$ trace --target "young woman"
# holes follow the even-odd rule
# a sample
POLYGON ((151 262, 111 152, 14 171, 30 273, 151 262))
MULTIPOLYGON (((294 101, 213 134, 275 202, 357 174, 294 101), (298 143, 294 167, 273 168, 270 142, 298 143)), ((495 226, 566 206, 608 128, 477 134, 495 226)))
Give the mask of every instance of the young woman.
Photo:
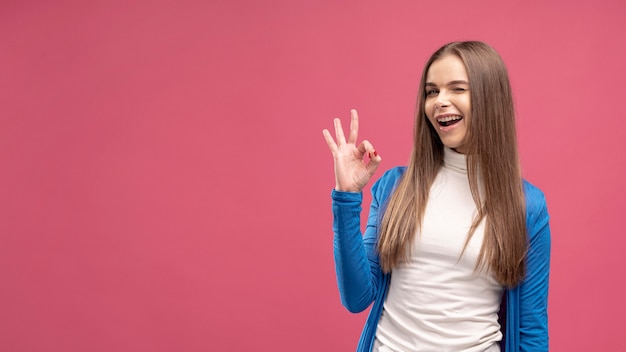
POLYGON ((499 55, 489 46, 480 42, 455 42, 446 45, 435 52, 426 64, 420 82, 414 132, 414 144, 409 165, 388 170, 372 187, 373 197, 365 233, 360 231, 361 192, 382 160, 369 141, 357 142, 359 120, 356 111, 352 109, 349 135, 346 140, 339 118, 334 120, 336 141, 327 130, 322 131, 334 158, 336 184, 332 196, 335 259, 337 279, 343 305, 351 312, 361 312, 373 303, 358 345, 357 351, 528 351, 548 351, 547 303, 550 247, 550 233, 545 199, 542 192, 521 177, 516 140, 513 102, 507 71, 499 55))

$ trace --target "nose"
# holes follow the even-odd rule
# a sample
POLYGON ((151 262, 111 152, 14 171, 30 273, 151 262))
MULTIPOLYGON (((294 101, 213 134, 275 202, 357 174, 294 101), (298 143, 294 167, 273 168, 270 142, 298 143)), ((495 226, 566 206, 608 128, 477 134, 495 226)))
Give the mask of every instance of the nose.
POLYGON ((435 109, 440 109, 446 107, 450 105, 449 98, 448 100, 447 95, 444 90, 440 91, 436 98, 435 103, 435 109))

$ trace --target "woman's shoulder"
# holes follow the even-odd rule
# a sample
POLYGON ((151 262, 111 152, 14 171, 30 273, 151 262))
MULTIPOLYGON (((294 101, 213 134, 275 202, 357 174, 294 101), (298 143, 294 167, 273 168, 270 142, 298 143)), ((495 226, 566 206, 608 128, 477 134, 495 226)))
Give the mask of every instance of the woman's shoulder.
POLYGON ((381 185, 388 186, 392 186, 398 182, 404 174, 406 170, 406 166, 397 166, 392 168, 385 171, 381 177, 377 180, 375 184, 381 185))
POLYGON ((546 206, 546 201, 545 196, 542 190, 528 181, 524 179, 523 184, 524 193, 526 201, 526 207, 530 209, 538 208, 542 208, 546 206))
POLYGON ((406 166, 397 166, 390 169, 386 170, 379 180, 388 179, 392 180, 396 180, 400 178, 405 172, 406 170, 406 166))
MULTIPOLYGON (((539 229, 548 224, 549 218, 546 199, 544 193, 537 187, 526 180, 523 180, 523 184, 526 204, 527 225, 539 229)), ((535 231, 531 231, 532 234, 535 231)))
POLYGON ((396 166, 384 172, 382 176, 376 181, 372 187, 372 193, 375 195, 380 195, 383 193, 390 193, 394 189, 398 182, 405 173, 406 167, 404 166, 396 166))

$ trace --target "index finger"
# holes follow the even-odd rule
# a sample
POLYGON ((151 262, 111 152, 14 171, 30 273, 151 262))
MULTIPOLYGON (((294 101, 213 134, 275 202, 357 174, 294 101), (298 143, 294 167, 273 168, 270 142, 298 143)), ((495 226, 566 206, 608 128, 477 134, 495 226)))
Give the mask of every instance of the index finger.
POLYGON ((351 109, 351 115, 350 130, 348 139, 348 143, 356 144, 357 139, 358 135, 359 122, 358 119, 358 114, 356 109, 351 109))

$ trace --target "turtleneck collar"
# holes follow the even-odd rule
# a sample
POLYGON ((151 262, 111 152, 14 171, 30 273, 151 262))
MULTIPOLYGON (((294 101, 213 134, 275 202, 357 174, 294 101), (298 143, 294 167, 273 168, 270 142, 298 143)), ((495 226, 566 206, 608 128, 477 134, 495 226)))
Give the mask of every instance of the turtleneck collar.
POLYGON ((467 173, 466 156, 451 149, 447 147, 444 147, 444 156, 443 160, 444 162, 444 166, 459 172, 467 173))

